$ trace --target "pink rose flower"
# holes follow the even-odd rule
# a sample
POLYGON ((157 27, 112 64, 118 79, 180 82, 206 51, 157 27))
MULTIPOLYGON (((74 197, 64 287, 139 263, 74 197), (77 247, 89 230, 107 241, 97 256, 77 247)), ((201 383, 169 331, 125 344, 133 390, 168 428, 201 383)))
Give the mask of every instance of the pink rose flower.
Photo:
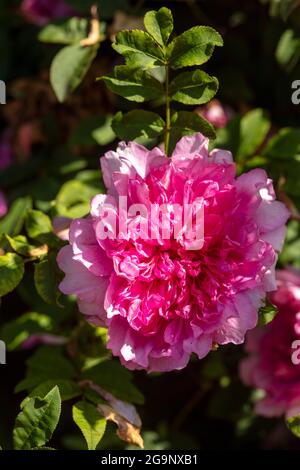
POLYGON ((197 112, 207 120, 214 126, 217 128, 223 128, 227 125, 230 120, 234 115, 233 110, 228 106, 222 104, 217 100, 212 100, 209 104, 203 107, 197 108, 197 112))
MULTIPOLYGON (((246 349, 250 355, 240 363, 240 374, 244 384, 263 390, 266 395, 256 403, 255 409, 256 413, 268 417, 280 416, 284 414, 288 417, 294 416, 300 413, 300 365, 296 356, 296 363, 293 362, 293 354, 298 355, 297 351, 293 346, 294 341, 300 340, 300 273, 290 270, 282 270, 277 272, 278 289, 270 297, 271 301, 277 306, 279 311, 272 322, 261 328, 257 328, 247 334, 246 349)), ((298 343, 298 352, 300 347, 300 343, 298 343)))
POLYGON ((39 26, 43 26, 52 20, 62 17, 67 17, 72 16, 76 14, 73 8, 69 5, 63 0, 23 0, 20 7, 20 11, 26 20, 39 26))
MULTIPOLYGON (((257 313, 267 292, 275 288, 274 271, 277 251, 281 249, 285 233, 285 226, 289 213, 285 206, 276 200, 271 180, 263 170, 257 169, 236 178, 231 152, 215 149, 209 155, 207 139, 200 134, 183 138, 177 145, 170 160, 158 147, 150 151, 134 142, 120 144, 117 150, 108 152, 101 160, 103 178, 108 191, 107 195, 100 194, 92 199, 89 218, 73 220, 70 227, 69 242, 58 254, 58 263, 65 276, 60 288, 64 294, 76 294, 80 311, 93 323, 107 326, 109 335, 108 346, 127 368, 152 371, 168 371, 185 367, 194 352, 202 359, 211 349, 213 344, 242 343, 247 330, 254 328, 257 322, 257 313), (150 209, 163 204, 191 204, 198 198, 204 203, 204 246, 192 251, 186 241, 187 233, 183 232, 181 237, 166 239, 157 235, 157 226, 151 226, 158 238, 143 236, 149 225, 143 214, 129 216, 126 222, 127 231, 115 237, 113 227, 107 222, 105 228, 109 238, 99 237, 98 224, 110 216, 118 217, 120 226, 119 196, 128 196, 128 207, 139 202, 150 209)), ((170 217, 174 232, 176 221, 170 217)))
POLYGON ((0 191, 0 218, 6 215, 8 209, 6 199, 3 193, 3 192, 0 191))

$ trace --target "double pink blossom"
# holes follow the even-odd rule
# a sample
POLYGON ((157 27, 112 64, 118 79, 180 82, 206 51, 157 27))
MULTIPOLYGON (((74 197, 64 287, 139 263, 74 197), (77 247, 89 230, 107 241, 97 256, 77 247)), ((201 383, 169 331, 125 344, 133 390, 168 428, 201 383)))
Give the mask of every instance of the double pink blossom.
MULTIPOLYGON (((209 153, 207 139, 200 134, 180 139, 170 159, 157 147, 150 151, 135 143, 120 143, 117 150, 108 152, 101 160, 102 172, 108 193, 95 196, 91 202, 90 214, 87 218, 74 220, 70 225, 69 244, 59 252, 58 263, 65 276, 60 286, 62 293, 76 295, 80 310, 91 323, 107 326, 109 337, 108 346, 127 368, 153 371, 168 371, 185 367, 192 353, 203 359, 215 344, 242 343, 246 332, 256 326, 258 309, 262 306, 266 292, 276 289, 274 273, 277 255, 282 246, 289 212, 281 202, 276 201, 272 183, 263 169, 255 169, 236 178, 236 169, 230 152, 216 149, 209 153), (127 218, 127 235, 103 239, 96 234, 104 211, 118 217, 118 201, 120 196, 127 196, 129 205, 141 203, 148 207, 164 204, 190 204, 200 198, 204 203, 204 246, 198 250, 187 249, 185 237, 166 239, 142 238, 137 226, 144 223, 142 214, 127 218)), ((112 233, 114 228, 107 224, 107 232, 112 233)))
POLYGON ((292 270, 282 270, 277 272, 277 279, 278 287, 277 291, 271 294, 271 301, 277 306, 279 311, 272 322, 262 328, 257 328, 247 334, 246 349, 250 355, 241 362, 240 369, 241 377, 245 384, 260 389, 264 392, 264 397, 256 403, 255 409, 258 414, 270 417, 278 416, 284 414, 288 417, 300 414, 300 309, 300 273, 292 270))

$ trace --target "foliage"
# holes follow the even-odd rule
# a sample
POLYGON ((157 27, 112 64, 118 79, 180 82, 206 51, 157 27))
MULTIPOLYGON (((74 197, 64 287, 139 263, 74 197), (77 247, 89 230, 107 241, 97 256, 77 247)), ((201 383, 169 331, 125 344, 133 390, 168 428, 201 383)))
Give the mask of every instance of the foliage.
POLYGON ((189 111, 184 111, 184 115, 172 111, 170 102, 174 101, 189 105, 204 104, 211 100, 217 91, 218 87, 218 80, 198 69, 173 75, 174 70, 201 65, 208 61, 214 50, 215 46, 223 46, 223 41, 220 35, 212 28, 204 26, 197 26, 186 31, 172 40, 173 27, 173 17, 171 11, 163 6, 160 10, 147 12, 144 19, 145 31, 137 30, 125 30, 118 33, 113 48, 125 57, 126 65, 116 66, 111 74, 101 77, 112 92, 116 93, 131 101, 142 102, 151 100, 160 103, 165 103, 165 121, 157 114, 151 111, 139 110, 131 111, 124 115, 119 113, 115 116, 112 126, 118 137, 127 140, 136 140, 145 144, 155 144, 160 136, 164 133, 165 152, 169 156, 180 137, 196 132, 200 132, 211 138, 215 137, 213 128, 209 122, 189 111))

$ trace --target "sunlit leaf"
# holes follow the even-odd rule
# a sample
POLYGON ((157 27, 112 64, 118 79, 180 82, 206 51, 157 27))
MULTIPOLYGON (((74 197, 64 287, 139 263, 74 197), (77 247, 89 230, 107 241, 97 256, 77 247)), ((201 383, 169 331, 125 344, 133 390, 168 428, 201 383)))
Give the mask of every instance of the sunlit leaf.
POLYGON ((95 450, 97 446, 102 438, 104 434, 106 426, 106 421, 94 405, 91 404, 84 401, 80 401, 73 406, 73 418, 75 422, 82 432, 86 441, 89 450, 95 450))
POLYGON ((44 398, 28 398, 25 402, 23 407, 16 419, 15 427, 13 433, 14 448, 17 450, 26 450, 42 446, 49 441, 58 423, 61 411, 61 401, 58 387, 54 387, 44 398))
POLYGON ((121 112, 117 113, 113 119, 112 124, 113 129, 120 139, 129 140, 135 140, 142 144, 150 143, 156 140, 163 132, 165 124, 163 119, 157 114, 153 112, 141 110, 133 110, 124 115, 121 112))
POLYGON ((146 68, 164 64, 165 61, 163 53, 149 34, 141 30, 126 30, 119 32, 116 36, 116 42, 112 44, 114 49, 125 57, 127 64, 131 66, 146 68))
POLYGON ((55 22, 47 24, 39 33, 38 38, 41 42, 63 44, 72 44, 78 42, 86 37, 88 28, 88 20, 85 18, 80 18, 74 17, 66 20, 59 20, 55 22))
POLYGON ((173 69, 177 69, 188 66, 202 65, 203 63, 207 62, 213 53, 215 46, 223 46, 223 41, 221 35, 211 27, 203 26, 196 26, 183 33, 175 39, 172 42, 168 47, 169 63, 173 69))
POLYGON ((148 72, 139 68, 126 66, 116 66, 111 74, 102 77, 109 89, 113 92, 122 96, 131 101, 142 102, 159 98, 163 95, 164 91, 161 83, 157 80, 148 72))
POLYGON ((71 92, 75 91, 84 78, 92 63, 97 53, 98 45, 87 47, 83 47, 78 44, 67 46, 58 52, 51 65, 50 74, 50 80, 57 97, 60 102, 63 102, 71 92))
POLYGON ((23 226, 27 210, 31 209, 32 205, 32 201, 30 197, 23 197, 15 200, 11 206, 8 213, 0 222, 0 233, 6 233, 12 236, 18 235, 21 231, 23 226))
POLYGON ((7 253, 7 254, 0 256, 0 297, 4 296, 15 289, 21 281, 23 277, 24 273, 24 263, 21 257, 14 253, 7 253))
POLYGON ((173 18, 171 10, 165 7, 161 7, 158 11, 150 11, 145 14, 144 21, 145 26, 148 32, 156 41, 156 42, 162 46, 166 45, 173 30, 173 18))
POLYGON ((218 80, 214 77, 210 76, 204 72, 199 70, 188 72, 184 72, 178 75, 170 84, 170 94, 172 99, 188 105, 198 105, 206 103, 212 99, 218 90, 218 80))
POLYGON ((171 123, 170 142, 170 153, 174 149, 176 144, 183 136, 187 135, 191 135, 197 132, 200 132, 204 135, 212 139, 215 138, 215 132, 213 126, 207 121, 196 113, 184 111, 180 111, 175 113, 172 117, 171 123))
POLYGON ((58 286, 62 278, 62 274, 57 265, 56 258, 56 254, 50 253, 46 258, 35 264, 34 277, 35 284, 37 291, 41 297, 46 303, 53 304, 59 304, 59 299, 61 295, 58 286))

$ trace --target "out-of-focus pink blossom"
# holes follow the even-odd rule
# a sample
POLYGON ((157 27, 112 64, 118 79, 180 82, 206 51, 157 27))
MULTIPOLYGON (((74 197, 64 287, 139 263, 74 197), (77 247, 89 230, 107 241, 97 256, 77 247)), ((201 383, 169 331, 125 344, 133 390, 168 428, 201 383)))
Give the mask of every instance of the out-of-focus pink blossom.
POLYGON ((268 417, 273 417, 285 414, 287 417, 294 416, 300 413, 300 368, 299 359, 293 362, 293 354, 300 355, 293 346, 294 341, 300 340, 300 273, 293 270, 282 270, 277 272, 278 289, 270 297, 271 301, 277 306, 279 311, 272 322, 262 328, 257 328, 247 334, 246 350, 250 355, 240 363, 240 375, 245 384, 265 391, 265 396, 256 403, 255 411, 259 414, 268 417))
MULTIPOLYGON (((10 140, 10 132, 8 128, 0 135, 0 171, 5 169, 11 165, 13 161, 13 157, 10 140)), ((6 215, 8 208, 6 198, 3 192, 0 189, 0 218, 6 215)))
POLYGON ((1 134, 0 139, 0 171, 6 168, 12 164, 13 160, 13 156, 12 149, 10 141, 10 131, 7 129, 1 134))
POLYGON ((0 191, 0 218, 6 215, 8 209, 6 199, 3 193, 3 192, 0 191))
POLYGON ((22 344, 22 349, 30 349, 38 345, 48 345, 57 346, 64 345, 68 342, 68 338, 60 336, 53 335, 45 333, 37 333, 29 336, 22 344))
POLYGON ((29 22, 42 26, 46 24, 52 20, 62 17, 67 17, 75 15, 76 13, 73 8, 69 5, 63 0, 23 0, 20 7, 20 10, 25 19, 29 22))
POLYGON ((34 145, 39 144, 44 144, 44 138, 40 127, 40 123, 35 120, 29 122, 23 123, 18 129, 16 133, 15 138, 16 145, 18 149, 19 159, 22 160, 27 160, 32 153, 34 145))
MULTIPOLYGON (((66 276, 59 287, 64 294, 76 294, 80 310, 92 323, 108 326, 109 339, 108 346, 127 368, 153 371, 167 371, 186 367, 192 352, 203 358, 215 344, 242 343, 246 332, 256 326, 257 314, 267 292, 275 289, 274 273, 277 255, 282 246, 289 212, 281 202, 276 201, 272 183, 263 169, 255 169, 236 178, 236 169, 230 152, 216 149, 208 153, 208 139, 199 134, 182 138, 177 145, 170 160, 158 147, 150 151, 135 143, 121 143, 116 151, 109 151, 101 160, 103 178, 108 190, 108 195, 99 194, 92 200, 89 218, 73 220, 70 227, 69 242, 59 253, 58 264, 66 276), (204 244, 201 249, 189 250, 186 244, 186 232, 179 238, 145 238, 136 226, 145 227, 144 214, 129 216, 126 221, 127 234, 122 233, 115 237, 103 239, 98 235, 97 228, 107 214, 120 216, 118 209, 120 196, 127 196, 128 206, 139 203, 149 208, 163 204, 191 204, 200 198, 204 205, 204 244)), ((108 222, 106 227, 109 234, 114 232, 108 222)), ((175 234, 174 219, 172 229, 175 234)))
POLYGON ((198 108, 196 112, 201 115, 213 125, 217 128, 225 128, 229 121, 234 115, 233 110, 228 106, 221 103, 217 100, 213 100, 205 106, 198 108))

